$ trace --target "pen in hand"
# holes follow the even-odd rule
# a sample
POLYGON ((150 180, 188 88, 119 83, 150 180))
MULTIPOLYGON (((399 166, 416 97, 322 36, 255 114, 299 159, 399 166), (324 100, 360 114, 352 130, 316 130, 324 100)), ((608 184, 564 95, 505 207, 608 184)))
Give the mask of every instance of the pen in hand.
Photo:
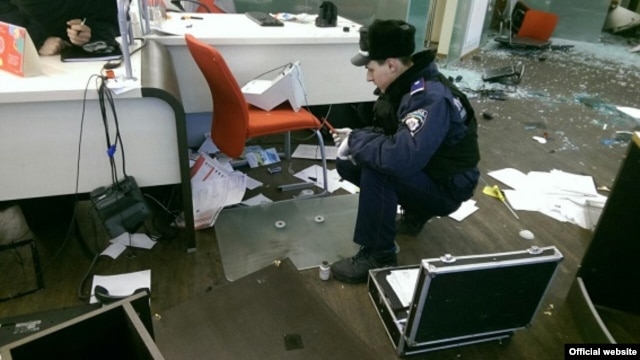
MULTIPOLYGON (((76 25, 79 25, 79 29, 75 30, 77 36, 78 35, 82 32, 82 26, 84 26, 86 22, 86 18, 87 17, 83 18, 81 22, 78 24, 76 25)), ((68 27, 70 28, 76 24, 69 24, 68 22, 68 27)))
MULTIPOLYGON (((86 17, 84 18, 83 19, 80 24, 80 26, 84 26, 84 25, 86 21, 86 17)), ((78 30, 77 32, 79 35, 82 31, 83 30, 78 30)))

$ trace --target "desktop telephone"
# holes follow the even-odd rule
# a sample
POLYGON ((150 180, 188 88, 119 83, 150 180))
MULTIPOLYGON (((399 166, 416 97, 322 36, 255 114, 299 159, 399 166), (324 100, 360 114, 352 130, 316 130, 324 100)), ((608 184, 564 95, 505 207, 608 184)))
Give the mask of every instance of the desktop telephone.
POLYGON ((338 9, 336 5, 330 1, 323 1, 320 6, 320 11, 316 19, 315 23, 317 27, 333 27, 337 26, 338 9))

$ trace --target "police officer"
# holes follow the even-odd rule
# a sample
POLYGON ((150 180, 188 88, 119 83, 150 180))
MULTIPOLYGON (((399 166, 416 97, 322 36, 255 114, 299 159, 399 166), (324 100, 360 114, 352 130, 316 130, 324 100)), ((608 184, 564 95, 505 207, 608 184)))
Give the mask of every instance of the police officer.
POLYGON ((365 66, 367 79, 375 84, 378 98, 374 105, 372 126, 354 130, 347 128, 336 129, 333 134, 338 150, 337 169, 341 177, 360 187, 358 210, 353 240, 362 247, 355 256, 335 262, 332 266, 332 274, 337 280, 353 283, 366 282, 369 269, 397 265, 395 242, 396 232, 417 234, 431 217, 448 215, 458 209, 461 204, 473 195, 479 176, 477 165, 480 158, 473 110, 465 96, 439 72, 434 62, 435 54, 431 51, 414 52, 415 27, 401 20, 375 20, 370 26, 360 30, 360 52, 351 59, 354 66, 365 66), (406 215, 396 224, 397 204, 403 207, 406 215))

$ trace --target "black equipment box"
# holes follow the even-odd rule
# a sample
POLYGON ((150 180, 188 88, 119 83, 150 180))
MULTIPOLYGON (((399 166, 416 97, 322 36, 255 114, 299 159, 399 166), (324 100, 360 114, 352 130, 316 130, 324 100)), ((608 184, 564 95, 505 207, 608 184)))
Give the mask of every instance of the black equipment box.
POLYGON ((370 270, 368 282, 369 295, 398 354, 402 356, 509 337, 516 331, 530 324, 555 273, 558 264, 564 257, 555 247, 532 247, 526 250, 491 254, 455 257, 448 254, 439 258, 425 259, 418 265, 370 270))
POLYGON ((151 214, 150 210, 145 201, 144 197, 135 180, 132 176, 127 176, 115 184, 109 187, 100 187, 94 190, 90 194, 90 198, 94 208, 98 214, 110 236, 114 238, 123 233, 128 232, 135 232, 143 223, 146 218, 151 214))

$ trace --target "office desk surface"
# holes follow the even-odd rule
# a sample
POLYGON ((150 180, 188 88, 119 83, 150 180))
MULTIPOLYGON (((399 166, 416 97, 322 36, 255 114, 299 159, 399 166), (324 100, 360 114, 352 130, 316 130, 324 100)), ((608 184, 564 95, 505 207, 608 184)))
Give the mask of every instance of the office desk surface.
POLYGON ((202 20, 179 20, 181 15, 173 14, 173 18, 162 24, 162 28, 165 34, 158 33, 147 35, 147 39, 153 39, 167 46, 175 64, 183 104, 186 113, 208 112, 212 111, 212 102, 208 86, 186 47, 184 34, 188 33, 216 47, 224 57, 240 86, 272 70, 278 69, 289 63, 300 62, 304 78, 307 97, 307 105, 317 105, 350 103, 376 100, 373 94, 375 86, 367 82, 365 68, 353 66, 350 62, 351 57, 357 53, 359 48, 359 31, 360 25, 340 17, 337 27, 326 28, 316 27, 313 21, 304 24, 288 22, 282 27, 261 27, 243 14, 197 14, 202 20), (344 26, 350 31, 343 31, 344 26))
MULTIPOLYGON (((46 101, 58 101, 83 99, 87 88, 94 91, 86 91, 87 99, 97 99, 97 93, 95 89, 95 82, 88 82, 92 74, 99 74, 104 62, 77 62, 69 63, 61 62, 59 56, 45 56, 40 58, 43 74, 36 76, 22 78, 0 70, 0 103, 16 103, 46 101)), ((139 80, 132 82, 133 90, 118 96, 120 98, 141 98, 140 67, 140 53, 132 56, 132 63, 137 64, 133 75, 139 80)))
MULTIPOLYGON (((105 135, 109 134, 112 144, 116 142, 116 124, 119 129, 122 147, 118 146, 114 157, 118 180, 124 175, 122 156, 126 150, 126 172, 135 178, 140 187, 173 184, 182 184, 184 211, 192 215, 192 210, 185 119, 173 65, 165 46, 149 40, 143 49, 132 56, 133 80, 127 81, 133 90, 113 96, 117 124, 108 103, 106 121, 103 117, 98 97, 96 76, 105 62, 88 62, 66 63, 60 62, 59 56, 41 57, 44 75, 25 78, 2 72, 0 78, 0 201, 81 193, 87 193, 98 187, 112 185, 112 176, 105 135)), ((185 222, 193 224, 193 217, 188 215, 185 222)))
MULTIPOLYGON (((304 22, 285 21, 283 27, 260 26, 243 14, 193 14, 193 16, 202 17, 202 20, 193 19, 181 20, 182 14, 169 14, 169 18, 158 27, 157 31, 176 37, 168 37, 162 41, 166 45, 179 45, 184 44, 183 36, 188 33, 204 41, 215 41, 216 45, 237 44, 239 40, 246 45, 307 44, 311 43, 324 44, 333 44, 344 43, 357 45, 359 41, 359 30, 361 25, 344 18, 339 17, 337 27, 315 27, 315 15, 306 15, 304 22)), ((149 36, 154 39, 154 34, 149 36)))

